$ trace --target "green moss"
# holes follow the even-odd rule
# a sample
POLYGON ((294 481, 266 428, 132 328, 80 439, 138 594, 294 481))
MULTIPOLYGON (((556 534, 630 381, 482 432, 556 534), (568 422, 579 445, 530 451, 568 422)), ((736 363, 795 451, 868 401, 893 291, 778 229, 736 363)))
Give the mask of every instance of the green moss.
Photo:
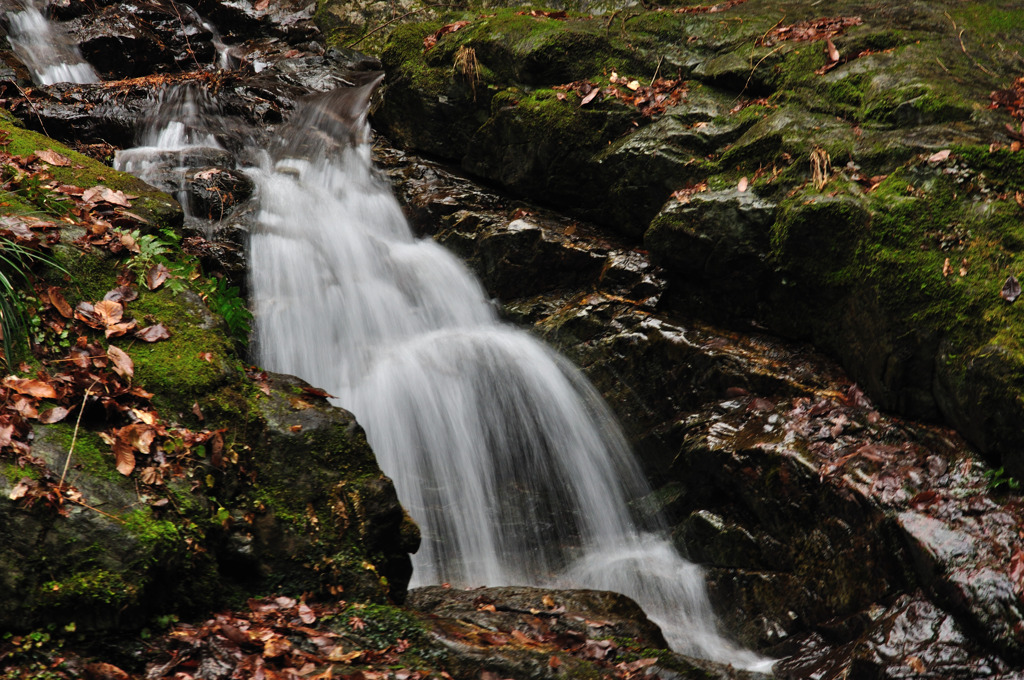
MULTIPOLYGON (((140 291, 139 299, 129 304, 129 311, 141 326, 161 322, 171 334, 170 339, 151 343, 134 343, 130 353, 135 365, 135 381, 155 394, 154 402, 158 407, 167 410, 166 418, 187 417, 195 400, 216 392, 224 384, 235 361, 232 343, 221 327, 209 327, 212 321, 200 310, 198 301, 163 288, 156 291, 140 291), (201 358, 207 354, 213 355, 212 362, 201 358)), ((112 344, 124 343, 113 338, 112 344)))
POLYGON ((0 119, 0 132, 9 135, 9 142, 4 150, 14 155, 27 155, 45 149, 53 150, 66 156, 73 162, 67 167, 51 166, 48 171, 56 181, 86 188, 100 184, 139 197, 132 200, 132 210, 155 226, 178 226, 182 220, 182 213, 179 205, 168 195, 157 190, 131 175, 117 171, 69 148, 45 136, 20 127, 8 114, 0 119))
POLYGON ((147 507, 134 510, 124 515, 125 528, 135 536, 144 552, 140 557, 143 562, 154 565, 168 555, 180 551, 183 546, 183 537, 176 524, 167 520, 159 520, 153 517, 151 509, 147 507))
POLYGON ((59 581, 48 581, 40 585, 36 598, 40 606, 68 609, 84 608, 83 616, 90 616, 89 609, 99 606, 105 608, 131 606, 137 604, 140 590, 137 584, 126 581, 122 574, 102 569, 91 569, 73 574, 59 581))
MULTIPOLYGON (((116 471, 116 463, 110 447, 96 433, 85 428, 79 428, 76 436, 74 422, 65 421, 48 426, 46 431, 48 436, 58 443, 64 452, 71 451, 71 445, 74 440, 74 449, 71 453, 71 457, 69 478, 73 484, 80 473, 74 471, 79 467, 85 475, 111 483, 120 485, 125 483, 125 477, 116 471)), ((61 466, 64 461, 60 460, 50 467, 55 469, 61 466)))
POLYGON ((2 464, 2 474, 11 485, 16 485, 22 479, 26 477, 33 479, 40 479, 40 472, 32 466, 21 466, 14 463, 6 462, 2 464))

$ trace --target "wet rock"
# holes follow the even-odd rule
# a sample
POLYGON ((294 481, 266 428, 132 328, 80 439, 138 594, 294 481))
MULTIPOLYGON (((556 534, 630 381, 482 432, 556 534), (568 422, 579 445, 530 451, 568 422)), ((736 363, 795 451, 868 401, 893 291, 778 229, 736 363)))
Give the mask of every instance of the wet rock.
POLYGON ((428 615, 433 627, 432 634, 449 652, 449 671, 456 677, 477 678, 482 671, 522 680, 563 677, 580 677, 593 673, 600 675, 640 671, 649 677, 676 678, 755 679, 767 676, 667 652, 659 629, 647 619, 636 603, 623 595, 602 591, 580 590, 552 590, 522 587, 485 588, 468 591, 433 586, 411 590, 406 607, 428 615), (623 651, 630 655, 624 658, 618 655, 623 651))
POLYGON ((642 646, 665 649, 666 644, 658 626, 647 619, 639 605, 626 596, 606 591, 576 590, 552 590, 528 587, 506 587, 463 590, 432 586, 410 590, 406 606, 415 611, 454 618, 462 618, 485 628, 505 630, 516 627, 521 616, 541 617, 549 622, 554 633, 563 632, 570 627, 594 632, 599 631, 602 636, 615 636, 635 638, 642 646))
POLYGON ((205 168, 191 169, 185 173, 190 207, 193 215, 212 220, 221 220, 237 206, 249 199, 255 188, 253 182, 243 173, 226 168, 214 166, 205 168))
POLYGON ((673 199, 668 202, 654 219, 644 235, 644 243, 655 259, 676 275, 682 285, 695 284, 708 290, 708 296, 726 300, 741 300, 748 310, 756 309, 758 300, 772 276, 769 258, 772 225, 775 220, 776 206, 752 192, 733 190, 699 193, 686 198, 685 202, 673 199))

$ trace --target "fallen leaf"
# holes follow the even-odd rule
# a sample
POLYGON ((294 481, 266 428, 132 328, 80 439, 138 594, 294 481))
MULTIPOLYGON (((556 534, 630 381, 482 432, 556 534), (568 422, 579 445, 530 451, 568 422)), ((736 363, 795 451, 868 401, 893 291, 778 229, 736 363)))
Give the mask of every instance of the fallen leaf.
POLYGON ((36 152, 37 157, 50 165, 61 167, 66 167, 71 165, 70 159, 63 155, 52 150, 45 149, 36 152))
POLYGON ((562 664, 562 660, 557 656, 552 655, 549 659, 548 664, 550 668, 555 669, 559 668, 562 664))
POLYGON ((39 416, 39 421, 44 424, 53 424, 61 421, 66 417, 69 412, 68 408, 58 406, 42 412, 39 416))
POLYGON ((8 496, 10 500, 17 500, 25 496, 30 488, 29 483, 30 479, 26 477, 21 479, 15 487, 11 491, 8 496))
POLYGON ((269 0, 258 0, 254 6, 255 11, 265 11, 269 6, 269 0))
POLYGON ((138 292, 133 288, 129 286, 120 286, 109 291, 105 294, 103 299, 105 300, 117 302, 130 302, 136 300, 138 297, 138 292))
POLYGON ((740 178, 737 188, 740 193, 746 192, 748 188, 749 184, 748 178, 744 176, 740 178))
POLYGON ((595 99, 600 92, 600 89, 595 87, 596 88, 591 89, 589 93, 584 96, 580 104, 581 107, 589 103, 595 99))
POLYGON ((638 80, 633 80, 626 84, 626 86, 629 90, 634 91, 638 90, 640 88, 640 84, 638 80))
POLYGON ((333 398, 334 395, 330 394, 323 389, 310 386, 305 386, 301 388, 303 393, 313 396, 324 398, 333 398))
POLYGON ((829 36, 826 40, 826 46, 829 59, 831 63, 836 63, 840 60, 840 55, 838 50, 829 36))
POLYGON ((552 609, 556 607, 556 603, 553 598, 549 595, 544 595, 542 598, 542 602, 546 608, 552 609))
POLYGON ((56 399, 58 396, 53 386, 40 380, 32 379, 20 379, 13 376, 9 376, 3 380, 4 386, 19 393, 39 398, 47 398, 56 399))
POLYGON ((928 162, 932 163, 936 163, 945 160, 949 157, 951 153, 949 149, 945 149, 935 153, 928 158, 928 162))
POLYGON ((50 286, 47 290, 48 296, 52 305, 65 318, 69 319, 73 317, 73 310, 64 298, 62 290, 55 286, 50 286))
POLYGON ((129 680, 129 674, 115 665, 103 662, 94 662, 86 665, 84 669, 87 680, 129 680))
POLYGON ((135 332, 135 337, 143 341, 151 343, 170 338, 171 334, 161 322, 157 324, 143 328, 135 332))
POLYGON ((200 359, 207 362, 212 364, 214 360, 214 355, 209 352, 201 352, 196 356, 200 359))
POLYGON ((150 290, 155 290, 161 286, 170 276, 170 272, 164 264, 158 263, 147 271, 145 278, 147 286, 150 290))
POLYGON ((129 476, 134 469, 136 464, 134 452, 134 448, 120 437, 116 437, 112 448, 116 462, 116 468, 119 473, 125 476, 129 476))
POLYGON ((923 662, 919 657, 915 656, 908 656, 905 661, 908 666, 916 673, 921 674, 925 672, 926 670, 925 664, 923 662))
POLYGON ((120 303, 108 300, 104 300, 96 303, 93 307, 93 312, 97 320, 105 326, 109 326, 120 322, 123 315, 123 308, 120 303))
POLYGON ((951 260, 947 257, 944 262, 942 269, 942 274, 944 278, 949 276, 952 272, 951 260))
POLYGON ((134 374, 134 367, 132 359, 121 349, 113 345, 108 347, 107 356, 112 363, 112 367, 115 372, 123 378, 131 378, 134 374))
POLYGON ((1014 275, 1010 275, 1006 280, 1000 292, 1001 297, 1011 303, 1015 301, 1021 294, 1021 287, 1019 282, 1014 275))
POLYGON ((125 335, 128 331, 133 329, 136 325, 135 320, 129 320, 128 322, 109 325, 105 330, 105 337, 108 339, 125 335))
POLYGON ((309 625, 314 623, 317 617, 311 608, 303 602, 298 605, 298 614, 303 623, 309 625))
POLYGON ((423 41, 424 49, 428 50, 435 46, 440 38, 449 33, 453 33, 470 24, 470 21, 459 21, 451 24, 447 24, 437 31, 425 37, 423 41))
POLYGON ((302 426, 301 424, 298 424, 290 426, 290 431, 296 433, 301 431, 302 430, 302 426))

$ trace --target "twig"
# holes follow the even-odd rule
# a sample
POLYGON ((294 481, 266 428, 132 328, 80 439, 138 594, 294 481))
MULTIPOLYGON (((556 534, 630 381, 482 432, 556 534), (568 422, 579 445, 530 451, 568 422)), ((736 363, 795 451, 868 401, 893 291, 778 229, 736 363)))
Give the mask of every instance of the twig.
POLYGON ((44 135, 50 136, 46 129, 40 114, 33 104, 27 93, 17 83, 13 83, 25 101, 29 108, 36 117, 40 125, 40 128, 44 135))
POLYGON ((754 65, 748 78, 736 99, 737 102, 743 95, 750 83, 756 70, 764 60, 778 51, 785 45, 781 44, 766 54, 754 65))
POLYGON ((659 60, 655 73, 651 80, 650 86, 653 86, 656 80, 662 64, 664 57, 663 55, 659 60))
POLYGON ((393 18, 361 36, 361 37, 350 43, 345 46, 347 48, 351 48, 363 41, 363 40, 385 28, 389 25, 407 17, 434 7, 433 5, 426 5, 426 6, 415 9, 393 18))
POLYGON ((58 486, 58 492, 62 491, 66 474, 69 468, 71 458, 73 453, 79 430, 81 418, 84 411, 87 398, 90 396, 91 389, 100 381, 97 379, 87 388, 83 396, 82 404, 78 415, 72 439, 58 486))
POLYGON ((106 517, 122 524, 127 524, 124 519, 108 513, 88 504, 81 500, 72 498, 67 498, 69 501, 96 512, 106 517))
MULTIPOLYGON (((987 69, 976 60, 966 49, 962 37, 966 29, 960 29, 957 37, 962 51, 974 64, 977 67, 985 73, 991 76, 995 76, 997 75, 987 69)), ((950 21, 955 32, 958 28, 955 22, 948 12, 944 12, 944 14, 950 21)))

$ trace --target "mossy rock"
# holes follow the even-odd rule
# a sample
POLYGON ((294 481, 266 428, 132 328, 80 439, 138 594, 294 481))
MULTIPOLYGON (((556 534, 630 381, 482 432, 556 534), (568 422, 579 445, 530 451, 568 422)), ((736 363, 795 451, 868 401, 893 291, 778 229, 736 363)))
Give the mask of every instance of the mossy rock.
MULTIPOLYGON (((251 377, 223 320, 211 311, 189 281, 202 273, 195 259, 176 249, 171 229, 182 221, 178 203, 148 185, 85 158, 49 140, 11 126, 11 148, 21 154, 50 148, 68 157, 72 164, 51 171, 63 183, 88 187, 101 180, 137 197, 133 202, 168 250, 167 261, 177 274, 154 291, 136 280, 137 298, 123 302, 124 319, 134 319, 138 327, 163 324, 170 337, 149 343, 129 335, 108 338, 82 325, 72 328, 99 353, 116 346, 132 359, 132 371, 121 379, 135 391, 112 399, 106 391, 113 378, 109 368, 96 363, 89 392, 63 399, 72 413, 62 423, 32 423, 31 456, 5 448, 0 486, 3 533, 0 630, 23 631, 45 626, 72 627, 82 633, 141 628, 157 617, 198 615, 212 608, 267 593, 338 595, 354 601, 401 601, 411 572, 410 552, 418 547, 418 529, 404 512, 352 415, 331 405, 300 380, 281 376, 251 377), (154 443, 131 453, 140 464, 127 476, 119 471, 111 443, 117 428, 144 422, 159 429, 154 443), (41 493, 24 495, 23 478, 41 493), (56 489, 61 481, 74 487, 70 495, 56 489), (189 437, 203 437, 203 444, 186 444, 189 437)), ((36 271, 37 291, 56 285, 69 305, 98 302, 125 278, 139 274, 129 252, 117 257, 99 248, 83 249, 69 243, 85 231, 71 219, 58 222, 63 234, 52 258, 62 269, 36 271)), ((76 338, 59 338, 46 326, 36 341, 27 375, 61 375, 71 365, 62 354, 76 338)), ((5 211, 47 215, 45 201, 26 206, 10 202, 5 211)))

